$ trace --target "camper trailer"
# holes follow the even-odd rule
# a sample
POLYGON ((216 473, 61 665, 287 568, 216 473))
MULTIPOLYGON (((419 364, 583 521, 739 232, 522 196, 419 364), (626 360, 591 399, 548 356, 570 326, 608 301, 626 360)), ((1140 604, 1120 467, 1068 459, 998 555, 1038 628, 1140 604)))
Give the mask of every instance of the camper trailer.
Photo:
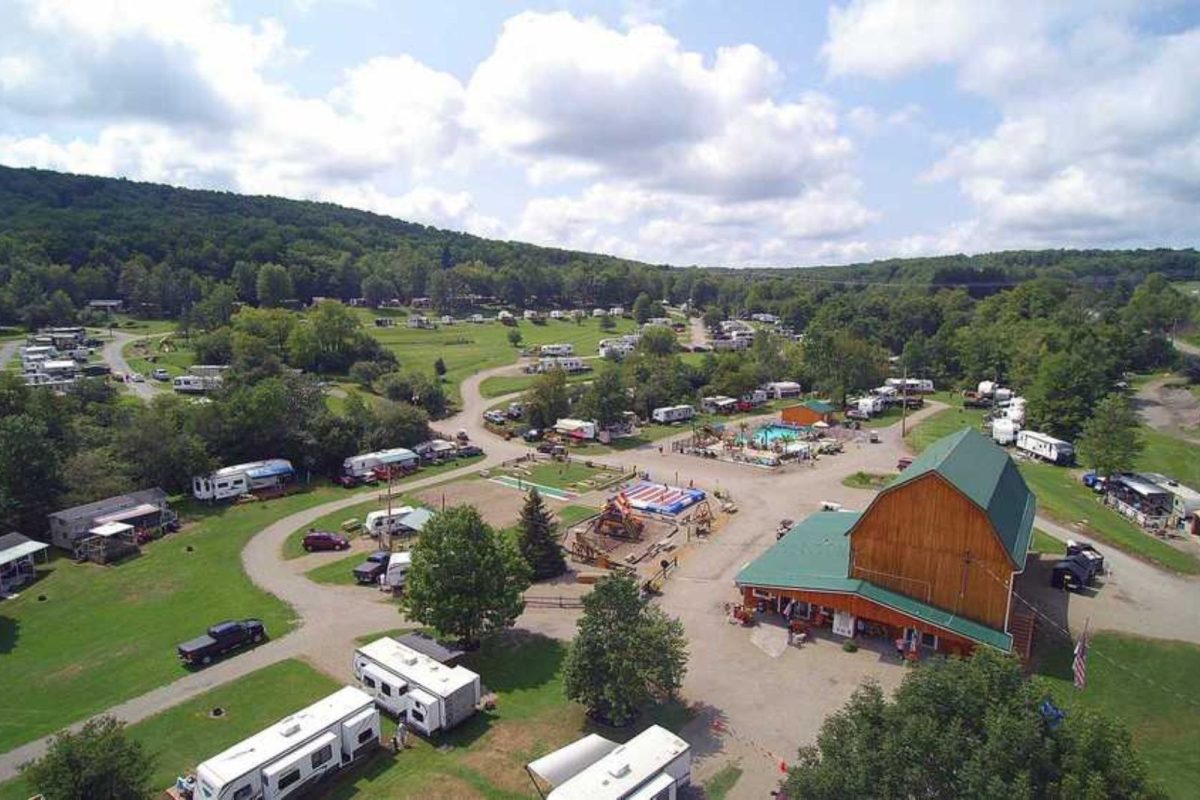
POLYGON ((1004 418, 997 418, 992 421, 991 427, 993 440, 999 445, 1006 446, 1014 443, 1020 428, 1019 424, 1010 419, 1004 418))
POLYGON ((208 375, 188 374, 174 377, 172 381, 172 389, 176 392, 183 394, 201 394, 217 390, 222 386, 222 377, 218 375, 208 375))
POLYGON ((540 346, 540 354, 543 356, 552 356, 557 357, 574 355, 574 349, 572 344, 567 343, 563 344, 548 344, 540 346))
POLYGON ((200 764, 196 770, 194 797, 198 800, 246 800, 250 798, 274 800, 298 794, 329 775, 367 755, 378 745, 381 731, 379 714, 371 697, 360 689, 347 686, 200 764))
POLYGON ((567 418, 559 418, 555 425, 555 430, 562 435, 581 440, 592 440, 596 438, 597 432, 597 427, 595 422, 591 421, 567 418))
POLYGON ((1018 433, 1016 440, 1016 448, 1025 453, 1057 465, 1071 465, 1074 461, 1074 448, 1072 444, 1038 432, 1023 430, 1018 433))
POLYGON ((690 405, 676 405, 674 406, 662 407, 653 409, 651 417, 654 421, 663 424, 686 421, 692 419, 695 415, 695 409, 690 405))
POLYGON ((370 512, 365 516, 364 529, 367 534, 373 536, 396 534, 405 530, 401 524, 404 518, 414 511, 412 506, 400 506, 390 511, 380 510, 370 512))
POLYGON ((372 696, 379 707, 404 721, 426 736, 442 730, 448 730, 473 716, 481 699, 480 675, 460 666, 450 667, 390 637, 383 637, 355 650, 353 661, 354 675, 365 691, 372 696))
POLYGON ((691 781, 691 751, 688 743, 664 728, 654 724, 621 746, 594 733, 532 762, 526 768, 530 775, 554 787, 545 797, 549 800, 677 800, 691 781))
POLYGON ((419 463, 419 456, 414 452, 406 448, 392 448, 353 456, 344 460, 342 469, 345 475, 360 478, 368 477, 381 468, 388 470, 394 469, 405 470, 417 467, 419 463))
POLYGON ((257 490, 277 489, 286 485, 295 479, 295 471, 289 461, 282 459, 272 459, 263 461, 248 463, 222 468, 206 476, 193 477, 193 496, 201 500, 218 500, 232 498, 247 494, 257 490))
POLYGON ((403 589, 412 563, 412 556, 411 551, 391 553, 387 566, 379 579, 380 589, 386 591, 397 592, 403 589))

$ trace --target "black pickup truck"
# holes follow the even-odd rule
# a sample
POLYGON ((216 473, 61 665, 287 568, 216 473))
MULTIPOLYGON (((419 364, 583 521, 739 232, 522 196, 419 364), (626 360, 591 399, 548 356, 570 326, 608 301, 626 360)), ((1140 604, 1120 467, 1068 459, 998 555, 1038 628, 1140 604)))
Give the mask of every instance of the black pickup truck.
POLYGON ((265 627, 260 619, 246 619, 221 622, 210 627, 205 635, 179 645, 177 649, 180 660, 187 665, 208 665, 217 657, 230 651, 261 642, 266 638, 265 627))
POLYGON ((358 584, 375 584, 386 569, 391 553, 387 551, 378 551, 368 556, 366 561, 353 568, 353 576, 358 584))

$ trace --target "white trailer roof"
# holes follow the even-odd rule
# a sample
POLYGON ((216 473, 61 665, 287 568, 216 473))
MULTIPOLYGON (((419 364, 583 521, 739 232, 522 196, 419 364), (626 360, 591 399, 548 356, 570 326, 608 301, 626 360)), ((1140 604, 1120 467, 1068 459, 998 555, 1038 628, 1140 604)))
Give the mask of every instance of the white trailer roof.
POLYGON ((196 771, 211 783, 222 785, 256 769, 263 768, 279 757, 340 720, 362 709, 373 707, 373 699, 360 689, 347 686, 216 755, 199 765, 196 771))
POLYGON ((45 550, 49 548, 48 544, 32 540, 27 540, 7 548, 0 552, 0 567, 26 557, 45 550))
POLYGON ((689 750, 688 743, 660 726, 655 725, 648 728, 625 744, 614 749, 608 754, 550 792, 547 800, 618 800, 663 770, 674 760, 689 750))
POLYGON ((478 681, 478 674, 461 666, 450 667, 389 637, 383 637, 359 648, 357 652, 373 660, 412 684, 417 684, 432 694, 447 697, 463 687, 478 681))
POLYGON ((614 750, 618 744, 596 734, 589 735, 527 764, 528 770, 552 786, 556 786, 564 783, 614 750))
POLYGON ((93 528, 88 531, 91 535, 107 538, 119 535, 133 530, 132 526, 121 522, 114 521, 105 523, 93 528))

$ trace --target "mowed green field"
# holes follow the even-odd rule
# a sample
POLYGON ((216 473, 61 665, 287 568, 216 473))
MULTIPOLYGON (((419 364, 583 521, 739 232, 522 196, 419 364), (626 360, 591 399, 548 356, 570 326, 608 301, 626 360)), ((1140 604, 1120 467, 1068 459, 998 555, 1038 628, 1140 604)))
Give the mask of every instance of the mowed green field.
MULTIPOLYGON (((1022 459, 1018 466, 1037 499, 1039 512, 1061 524, 1080 527, 1090 536, 1154 563, 1184 574, 1200 574, 1200 561, 1190 554, 1177 549, 1142 530, 1100 503, 1095 494, 1081 483, 1079 471, 1022 459)), ((1169 468, 1177 471, 1181 480, 1187 482, 1185 475, 1194 473, 1200 467, 1187 461, 1187 452, 1200 453, 1194 446, 1151 431, 1146 431, 1148 446, 1139 463, 1139 468, 1167 472, 1169 468)), ((939 412, 925 419, 909 432, 906 442, 919 453, 931 443, 966 426, 977 426, 983 415, 977 411, 950 408, 939 412)))
POLYGON ((521 321, 516 329, 522 334, 521 347, 514 347, 507 341, 508 332, 514 329, 495 322, 479 324, 462 323, 433 330, 410 329, 402 326, 375 328, 370 321, 372 314, 364 310, 359 312, 372 335, 396 354, 402 368, 431 372, 437 358, 442 358, 447 366, 448 389, 456 400, 460 397, 458 387, 465 378, 480 371, 517 362, 522 347, 556 343, 571 343, 577 355, 590 355, 596 352, 601 339, 632 332, 638 327, 632 320, 618 319, 614 330, 608 331, 601 329, 597 320, 589 318, 577 325, 574 321, 550 321, 543 326, 521 321))
MULTIPOLYGON (((173 786, 176 776, 187 774, 199 763, 338 689, 340 683, 300 661, 287 659, 205 693, 176 707, 128 727, 128 736, 144 745, 154 758, 153 782, 155 789, 173 786), (225 710, 220 717, 211 717, 210 712, 215 706, 225 710)), ((33 789, 22 778, 0 785, 0 800, 24 800, 33 794, 33 789)))
POLYGON ((339 496, 332 488, 322 488, 267 502, 218 507, 182 531, 143 548, 141 555, 116 566, 78 565, 65 558, 55 559, 43 579, 0 607, 0 687, 7 686, 0 716, 0 752, 17 746, 188 674, 176 659, 175 645, 202 633, 209 625, 227 618, 262 617, 271 636, 281 636, 294 626, 291 609, 273 596, 253 586, 241 567, 240 552, 250 537, 276 519, 339 496))
MULTIPOLYGON (((488 399, 528 390, 536 379, 537 375, 514 375, 512 376, 494 376, 481 381, 479 389, 482 397, 488 399)), ((571 373, 566 376, 566 382, 570 384, 585 383, 591 381, 595 376, 595 369, 600 369, 604 362, 594 361, 594 370, 585 372, 571 373)))
POLYGON ((1074 689, 1072 682, 1072 645, 1064 639, 1038 643, 1043 649, 1036 672, 1068 715, 1076 708, 1091 708, 1121 719, 1130 729, 1136 746, 1147 763, 1151 777, 1160 783, 1172 798, 1194 798, 1200 785, 1200 690, 1195 679, 1200 672, 1200 647, 1186 643, 1146 639, 1107 632, 1094 635, 1088 660, 1088 684, 1082 692, 1074 689))
POLYGON ((159 346, 161 340, 156 338, 128 342, 121 352, 132 369, 143 374, 147 380, 154 380, 150 377, 155 368, 164 368, 174 377, 185 374, 188 368, 196 363, 194 352, 188 348, 178 344, 169 351, 162 350, 159 346))

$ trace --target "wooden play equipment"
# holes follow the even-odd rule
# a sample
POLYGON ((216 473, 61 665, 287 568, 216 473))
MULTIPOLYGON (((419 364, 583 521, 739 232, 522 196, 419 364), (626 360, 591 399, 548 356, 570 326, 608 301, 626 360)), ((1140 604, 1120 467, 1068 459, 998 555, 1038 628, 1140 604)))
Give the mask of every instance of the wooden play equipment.
POLYGON ((590 524, 587 533, 632 541, 641 541, 646 524, 637 516, 625 495, 621 492, 608 500, 601 512, 590 524))
POLYGON ((697 506, 691 520, 696 535, 701 536, 706 536, 712 533, 714 522, 714 516, 710 505, 706 499, 697 506))

